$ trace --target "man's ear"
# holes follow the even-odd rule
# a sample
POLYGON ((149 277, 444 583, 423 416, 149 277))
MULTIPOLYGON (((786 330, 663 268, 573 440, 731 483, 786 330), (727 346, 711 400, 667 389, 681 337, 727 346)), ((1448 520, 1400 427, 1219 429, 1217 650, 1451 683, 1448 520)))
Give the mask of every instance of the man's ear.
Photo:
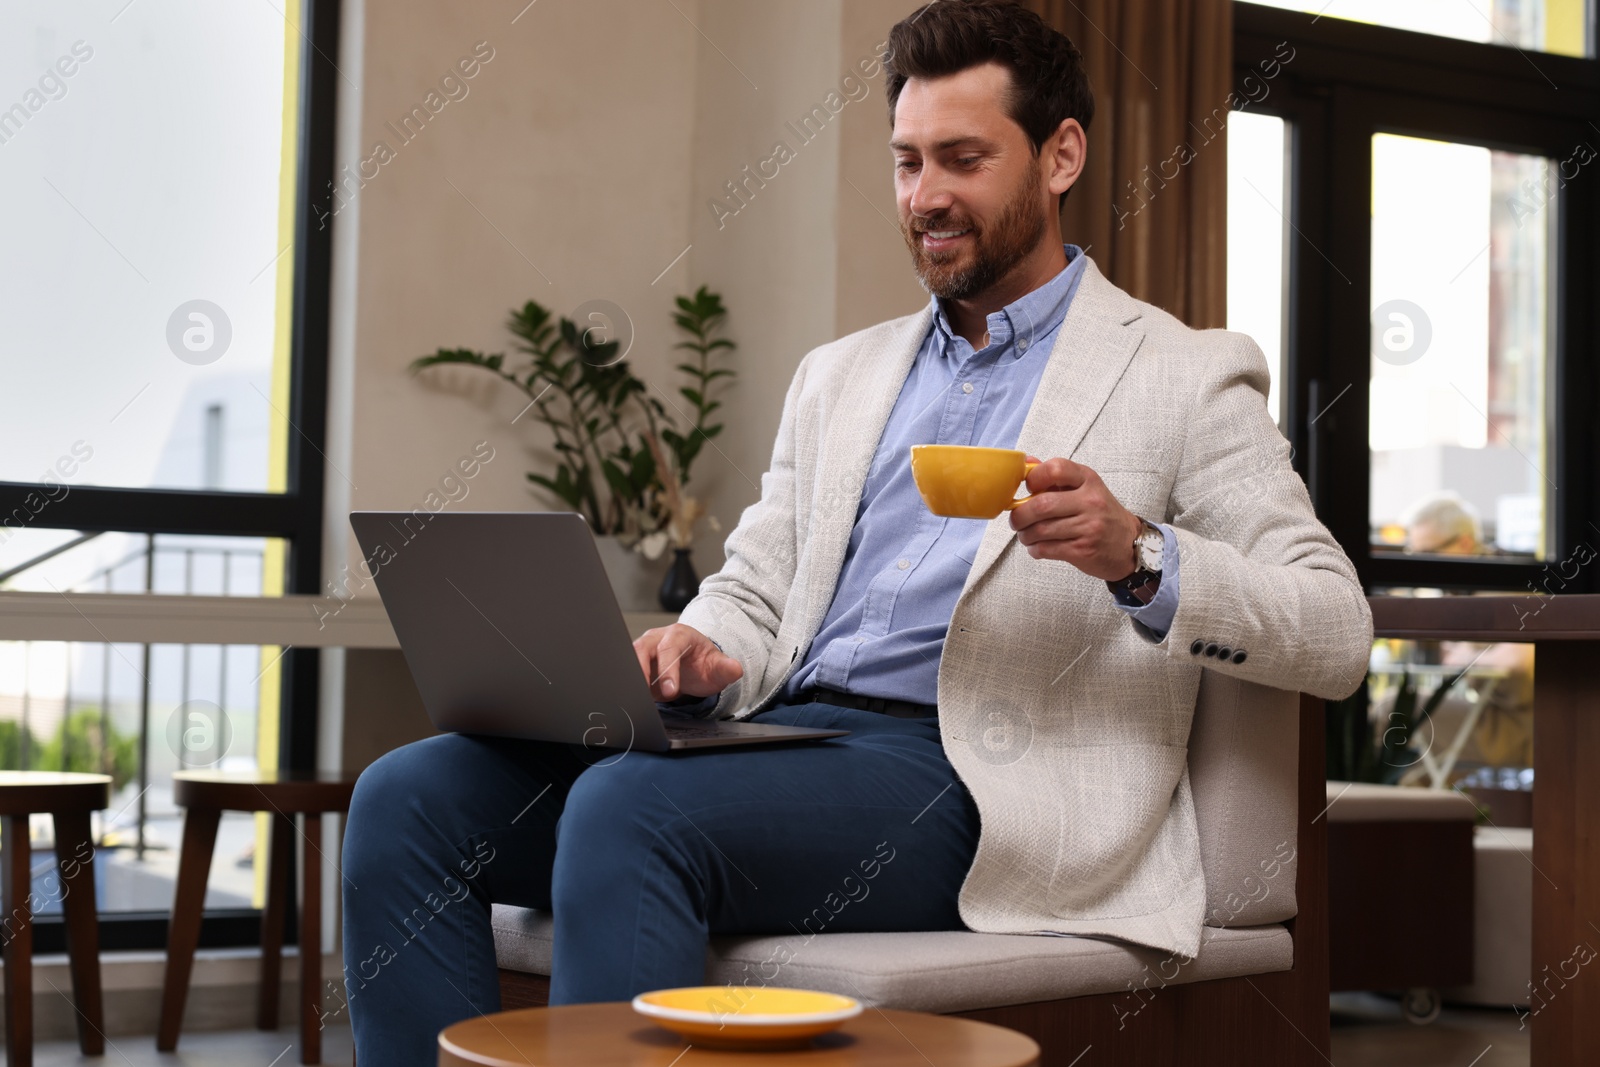
POLYGON ((1045 157, 1047 187, 1051 194, 1065 194, 1077 180, 1085 167, 1087 148, 1086 133, 1076 119, 1069 118, 1064 120, 1042 147, 1042 153, 1045 157))

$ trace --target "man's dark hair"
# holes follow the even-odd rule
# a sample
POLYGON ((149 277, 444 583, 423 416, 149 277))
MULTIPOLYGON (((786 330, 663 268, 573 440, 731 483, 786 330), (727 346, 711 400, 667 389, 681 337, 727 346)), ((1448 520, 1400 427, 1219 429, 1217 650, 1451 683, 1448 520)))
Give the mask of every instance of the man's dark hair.
POLYGON ((1082 54, 1068 37, 1048 26, 1039 15, 1008 0, 934 0, 891 28, 885 60, 886 88, 891 125, 900 93, 909 77, 934 78, 950 75, 992 61, 1009 70, 1013 84, 1008 112, 1026 133, 1036 154, 1064 120, 1073 117, 1087 131, 1094 113, 1093 94, 1082 66, 1082 54))

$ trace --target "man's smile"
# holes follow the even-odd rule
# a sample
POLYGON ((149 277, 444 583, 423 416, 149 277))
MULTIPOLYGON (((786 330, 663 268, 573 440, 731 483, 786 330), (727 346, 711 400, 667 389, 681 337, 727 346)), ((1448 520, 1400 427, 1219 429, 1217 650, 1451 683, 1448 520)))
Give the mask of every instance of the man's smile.
POLYGON ((935 252, 947 250, 953 247, 960 241, 971 234, 971 228, 959 229, 932 229, 921 231, 920 236, 923 249, 928 252, 935 252))

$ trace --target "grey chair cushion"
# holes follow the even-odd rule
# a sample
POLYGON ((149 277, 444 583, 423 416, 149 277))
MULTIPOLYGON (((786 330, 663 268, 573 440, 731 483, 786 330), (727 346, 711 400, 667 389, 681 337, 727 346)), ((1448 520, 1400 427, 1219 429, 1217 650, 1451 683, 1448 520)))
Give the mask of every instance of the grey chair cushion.
MULTIPOLYGON (((707 983, 718 985, 780 985, 837 992, 877 1006, 934 1012, 949 1012, 1130 990, 1156 990, 1166 985, 1285 970, 1292 966, 1292 938, 1282 925, 1206 930, 1199 955, 1188 963, 1156 951, 1090 938, 982 934, 962 931, 911 933, 845 933, 714 938, 708 954, 707 983)), ((549 913, 495 904, 492 919, 499 967, 516 971, 549 975, 551 958, 551 923, 549 913)), ((1130 1012, 1142 1001, 1130 999, 1130 1012)))
POLYGON ((1295 887, 1298 848, 1297 811, 1299 694, 1247 682, 1212 671, 1202 671, 1190 738, 1188 762, 1207 897, 1207 926, 1255 926, 1282 922, 1297 914, 1295 887))

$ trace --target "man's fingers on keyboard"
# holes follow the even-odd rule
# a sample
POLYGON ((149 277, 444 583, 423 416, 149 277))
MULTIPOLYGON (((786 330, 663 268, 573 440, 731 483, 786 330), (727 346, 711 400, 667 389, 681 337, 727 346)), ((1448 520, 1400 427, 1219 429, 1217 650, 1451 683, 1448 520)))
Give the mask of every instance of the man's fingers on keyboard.
POLYGON ((685 654, 688 650, 681 638, 674 634, 669 633, 658 645, 655 651, 656 666, 655 687, 660 697, 668 700, 676 698, 679 694, 681 687, 682 672, 681 667, 685 654))
POLYGON ((646 637, 642 637, 634 646, 636 657, 643 675, 648 684, 653 684, 654 677, 653 658, 653 642, 649 642, 646 637))
POLYGON ((718 692, 738 679, 742 676, 742 665, 730 656, 719 651, 713 651, 708 657, 706 673, 718 692))
POLYGON ((656 628, 647 631, 635 641, 634 648, 644 677, 653 694, 659 696, 658 688, 660 675, 659 658, 660 645, 666 632, 664 628, 656 628))

